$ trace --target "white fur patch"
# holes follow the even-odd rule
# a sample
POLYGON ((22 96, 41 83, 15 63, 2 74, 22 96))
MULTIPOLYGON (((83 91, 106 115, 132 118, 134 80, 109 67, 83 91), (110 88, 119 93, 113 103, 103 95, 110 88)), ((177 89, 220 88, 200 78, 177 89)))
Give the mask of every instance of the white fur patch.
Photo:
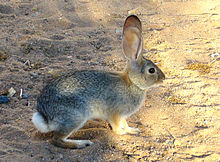
POLYGON ((41 114, 39 112, 35 112, 33 115, 32 120, 33 123, 38 130, 43 133, 47 133, 47 132, 51 131, 48 126, 48 125, 41 114))

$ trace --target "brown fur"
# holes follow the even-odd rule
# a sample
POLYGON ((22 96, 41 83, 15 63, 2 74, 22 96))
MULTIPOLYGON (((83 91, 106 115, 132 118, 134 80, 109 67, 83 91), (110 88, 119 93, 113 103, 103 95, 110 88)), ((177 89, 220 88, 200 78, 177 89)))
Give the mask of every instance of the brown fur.
POLYGON ((141 24, 141 23, 137 17, 133 15, 134 16, 129 16, 125 21, 126 23, 124 25, 124 29, 128 27, 135 27, 139 29, 141 31, 142 31, 141 24))
POLYGON ((132 83, 128 75, 128 70, 126 68, 126 71, 124 73, 120 74, 122 78, 129 87, 132 83))
POLYGON ((113 113, 111 117, 108 119, 112 127, 112 130, 117 134, 124 134, 124 133, 121 127, 121 116, 117 113, 119 112, 114 112, 116 113, 113 113))

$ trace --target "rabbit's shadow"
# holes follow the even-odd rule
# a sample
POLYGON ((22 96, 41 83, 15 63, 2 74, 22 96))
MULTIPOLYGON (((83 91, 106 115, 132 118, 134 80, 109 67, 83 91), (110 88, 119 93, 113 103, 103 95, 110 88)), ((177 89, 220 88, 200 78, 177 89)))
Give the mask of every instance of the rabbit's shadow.
MULTIPOLYGON (((106 136, 111 129, 110 125, 106 122, 104 120, 98 119, 93 119, 95 120, 90 120, 80 129, 76 132, 72 134, 69 138, 71 139, 86 140, 97 139, 106 136)), ((53 136, 54 133, 52 132, 46 133, 42 133, 36 130, 36 131, 33 132, 33 136, 34 140, 50 140, 53 136)))

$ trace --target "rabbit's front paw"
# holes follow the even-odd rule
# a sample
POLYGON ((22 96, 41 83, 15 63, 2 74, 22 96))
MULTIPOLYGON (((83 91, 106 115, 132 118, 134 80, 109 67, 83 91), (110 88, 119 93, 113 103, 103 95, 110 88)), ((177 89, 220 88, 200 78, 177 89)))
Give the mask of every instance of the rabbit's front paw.
POLYGON ((137 134, 141 132, 138 128, 132 127, 127 127, 126 132, 126 133, 133 134, 137 134))
POLYGON ((116 134, 121 135, 123 135, 127 133, 124 129, 120 128, 121 129, 113 130, 116 134))

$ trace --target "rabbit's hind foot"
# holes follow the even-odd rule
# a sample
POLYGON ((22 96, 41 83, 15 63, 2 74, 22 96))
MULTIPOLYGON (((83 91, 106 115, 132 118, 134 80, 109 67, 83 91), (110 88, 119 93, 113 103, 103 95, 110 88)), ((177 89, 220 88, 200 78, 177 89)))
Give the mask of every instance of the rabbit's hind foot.
POLYGON ((53 145, 64 148, 76 149, 80 149, 84 148, 93 144, 94 143, 89 140, 73 140, 67 139, 68 135, 64 136, 57 133, 56 135, 56 132, 51 142, 53 145))

